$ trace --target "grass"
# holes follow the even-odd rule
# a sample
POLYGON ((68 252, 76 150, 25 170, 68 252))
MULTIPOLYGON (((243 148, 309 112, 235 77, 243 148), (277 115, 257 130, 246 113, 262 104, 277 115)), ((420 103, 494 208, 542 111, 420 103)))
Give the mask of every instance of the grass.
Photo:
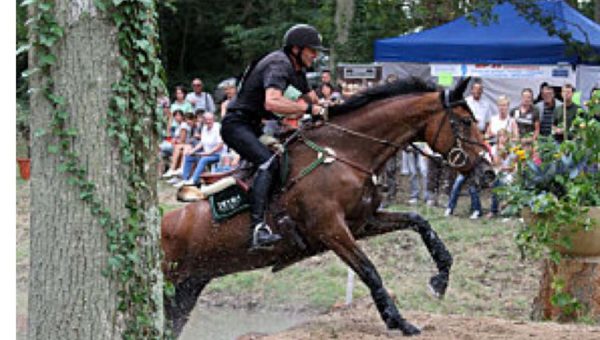
MULTIPOLYGON (((392 233, 360 241, 360 245, 376 266, 387 288, 395 294, 400 309, 448 314, 481 315, 524 320, 529 316, 529 306, 537 290, 538 269, 534 262, 528 261, 522 262, 512 236, 519 224, 515 220, 504 222, 500 219, 487 220, 483 219, 473 221, 467 218, 456 217, 444 218, 442 208, 419 207, 398 205, 392 206, 393 210, 415 210, 427 218, 453 255, 454 263, 446 299, 438 300, 430 295, 426 286, 431 275, 436 272, 436 268, 418 234, 407 231, 392 233)), ((214 280, 203 292, 205 299, 213 300, 233 296, 235 301, 258 300, 266 306, 292 305, 310 309, 325 310, 333 305, 344 301, 347 272, 346 266, 330 252, 307 260, 275 274, 266 269, 232 275, 214 280)), ((358 298, 371 298, 367 287, 356 277, 353 297, 358 298)))

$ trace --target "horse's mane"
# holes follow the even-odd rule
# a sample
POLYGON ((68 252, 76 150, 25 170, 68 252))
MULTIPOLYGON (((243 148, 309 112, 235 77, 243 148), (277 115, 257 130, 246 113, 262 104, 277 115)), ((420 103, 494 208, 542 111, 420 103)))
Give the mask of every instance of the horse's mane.
POLYGON ((414 93, 431 92, 437 91, 437 87, 432 84, 428 84, 420 78, 412 77, 405 80, 400 80, 372 87, 362 91, 356 95, 351 97, 342 104, 329 107, 329 116, 332 117, 344 114, 362 107, 372 102, 388 98, 399 95, 414 93))

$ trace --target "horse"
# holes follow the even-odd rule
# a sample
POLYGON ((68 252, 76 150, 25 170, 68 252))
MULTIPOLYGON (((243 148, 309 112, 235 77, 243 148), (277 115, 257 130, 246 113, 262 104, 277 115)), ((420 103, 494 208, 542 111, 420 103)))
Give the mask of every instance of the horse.
POLYGON ((390 212, 379 209, 380 199, 375 174, 398 150, 413 141, 424 140, 452 166, 461 173, 473 172, 478 181, 489 186, 493 178, 493 170, 484 155, 487 151, 474 116, 462 96, 469 79, 462 79, 454 90, 443 90, 415 78, 369 88, 340 105, 329 108, 329 119, 318 127, 303 129, 298 140, 289 145, 290 179, 276 202, 285 214, 270 213, 268 218, 274 231, 285 237, 268 252, 249 252, 249 212, 240 213, 221 223, 214 222, 207 200, 202 200, 165 214, 161 228, 161 245, 164 255, 162 266, 165 277, 175 285, 175 295, 165 297, 165 312, 175 335, 180 333, 201 292, 211 279, 238 272, 268 267, 274 272, 316 254, 331 250, 356 273, 369 289, 379 313, 387 328, 408 335, 419 334, 420 330, 402 317, 384 286, 376 268, 357 243, 359 239, 406 228, 419 233, 439 271, 429 281, 430 290, 439 298, 445 295, 453 258, 429 223, 416 213, 390 212))

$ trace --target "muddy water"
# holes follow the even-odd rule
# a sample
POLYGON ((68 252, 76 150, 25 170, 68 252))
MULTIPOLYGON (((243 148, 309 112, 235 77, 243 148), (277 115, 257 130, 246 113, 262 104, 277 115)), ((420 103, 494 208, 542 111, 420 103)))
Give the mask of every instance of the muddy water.
POLYGON ((278 332, 308 320, 309 316, 305 314, 286 312, 260 311, 254 310, 236 309, 224 307, 210 307, 198 305, 193 311, 179 339, 184 340, 230 340, 235 339, 241 335, 249 333, 263 333, 270 334, 274 332, 278 332))

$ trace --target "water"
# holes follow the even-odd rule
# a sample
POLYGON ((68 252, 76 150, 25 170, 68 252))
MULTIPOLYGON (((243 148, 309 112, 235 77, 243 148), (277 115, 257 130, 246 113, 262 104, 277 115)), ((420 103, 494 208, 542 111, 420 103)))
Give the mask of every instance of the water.
POLYGON ((193 310, 189 320, 182 333, 180 339, 183 340, 230 340, 235 339, 241 335, 252 332, 265 333, 269 334, 281 331, 308 320, 309 316, 302 314, 286 312, 260 311, 254 310, 236 309, 225 307, 210 307, 199 305, 193 310))

